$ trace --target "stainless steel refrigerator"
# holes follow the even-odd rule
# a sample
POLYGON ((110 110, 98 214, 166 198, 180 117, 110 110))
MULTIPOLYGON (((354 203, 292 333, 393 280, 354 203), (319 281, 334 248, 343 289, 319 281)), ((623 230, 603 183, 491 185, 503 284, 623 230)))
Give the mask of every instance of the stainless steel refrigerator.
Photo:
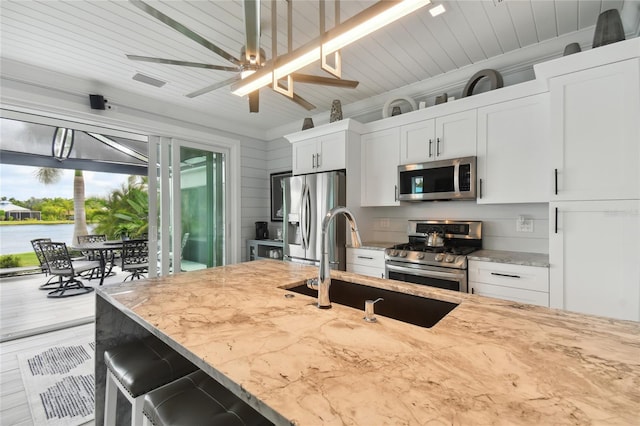
MULTIPOLYGON (((346 201, 346 176, 344 171, 294 176, 283 180, 283 208, 284 212, 283 225, 284 259, 295 262, 318 265, 322 250, 321 243, 322 221, 330 209, 337 206, 344 206, 346 201)), ((332 269, 346 270, 345 227, 345 220, 333 220, 329 228, 328 234, 330 250, 329 259, 332 269)))

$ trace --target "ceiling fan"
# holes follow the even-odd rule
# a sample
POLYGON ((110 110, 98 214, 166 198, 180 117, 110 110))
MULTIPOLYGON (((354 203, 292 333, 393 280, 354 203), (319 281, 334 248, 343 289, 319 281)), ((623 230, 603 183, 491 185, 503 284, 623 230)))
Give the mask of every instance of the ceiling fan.
MULTIPOLYGON (((245 31, 245 45, 241 50, 239 59, 235 57, 178 22, 141 0, 129 0, 133 5, 233 64, 235 66, 225 66, 136 55, 126 55, 130 60, 209 69, 233 72, 237 73, 233 77, 200 89, 186 95, 190 98, 202 95, 241 80, 245 76, 267 65, 265 51, 259 47, 260 43, 260 0, 243 0, 245 31)), ((300 83, 318 84, 346 88, 355 88, 360 83, 357 81, 297 73, 291 75, 293 81, 300 83)), ((259 112, 259 89, 248 95, 250 112, 259 112)), ((294 93, 291 99, 309 111, 316 107, 298 95, 294 93)))

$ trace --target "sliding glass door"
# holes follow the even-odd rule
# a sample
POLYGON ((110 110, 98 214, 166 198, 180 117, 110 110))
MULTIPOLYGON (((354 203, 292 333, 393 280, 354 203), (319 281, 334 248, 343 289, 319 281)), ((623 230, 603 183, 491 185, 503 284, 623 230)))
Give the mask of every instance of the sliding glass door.
POLYGON ((159 215, 158 250, 161 275, 183 271, 190 271, 223 265, 228 262, 228 248, 226 222, 228 204, 227 176, 228 172, 227 161, 229 154, 227 149, 161 137, 157 141, 158 163, 157 180, 159 189, 157 203, 159 215))
MULTIPOLYGON (((179 146, 180 194, 180 248, 181 252, 180 261, 181 269, 187 271, 223 265, 225 261, 225 228, 225 204, 224 200, 225 188, 224 170, 225 160, 225 154, 191 147, 179 146)), ((174 238, 179 236, 175 233, 174 238)))

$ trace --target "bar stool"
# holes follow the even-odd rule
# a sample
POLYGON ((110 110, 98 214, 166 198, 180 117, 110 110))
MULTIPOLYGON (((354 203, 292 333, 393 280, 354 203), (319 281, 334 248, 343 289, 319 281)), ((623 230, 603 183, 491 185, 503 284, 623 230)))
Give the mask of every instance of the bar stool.
POLYGON ((202 371, 198 370, 173 382, 147 393, 143 400, 144 426, 190 426, 194 425, 203 426, 264 426, 273 424, 259 413, 215 380, 202 371))
POLYGON ((143 339, 131 342, 105 351, 104 355, 107 372, 105 395, 104 422, 105 426, 115 426, 116 419, 117 394, 119 389, 132 405, 131 426, 141 426, 143 418, 142 409, 144 397, 149 391, 171 382, 196 370, 195 366, 153 335, 143 339))

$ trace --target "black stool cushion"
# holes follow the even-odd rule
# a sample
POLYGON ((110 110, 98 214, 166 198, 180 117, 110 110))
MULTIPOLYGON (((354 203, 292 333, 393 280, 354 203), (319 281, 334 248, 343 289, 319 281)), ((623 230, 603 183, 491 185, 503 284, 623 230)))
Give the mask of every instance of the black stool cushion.
POLYGON ((146 338, 119 346, 105 351, 104 356, 106 366, 134 398, 152 390, 186 375, 196 370, 195 366, 156 337, 151 336, 146 338))
POLYGON ((199 370, 147 394, 144 399, 143 412, 151 421, 153 425, 160 426, 170 425, 177 426, 212 426, 216 425, 233 426, 252 426, 271 425, 273 424, 227 389, 205 373, 199 370))

